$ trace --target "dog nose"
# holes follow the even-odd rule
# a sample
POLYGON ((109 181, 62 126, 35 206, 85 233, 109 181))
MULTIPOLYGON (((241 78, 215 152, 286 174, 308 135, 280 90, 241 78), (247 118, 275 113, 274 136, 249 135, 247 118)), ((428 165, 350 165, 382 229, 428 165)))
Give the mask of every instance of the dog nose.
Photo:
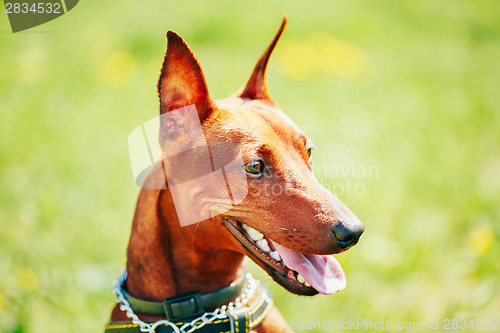
POLYGON ((363 223, 356 223, 352 225, 347 225, 340 223, 333 227, 332 231, 334 236, 337 241, 339 246, 344 250, 356 244, 361 236, 365 229, 363 223))

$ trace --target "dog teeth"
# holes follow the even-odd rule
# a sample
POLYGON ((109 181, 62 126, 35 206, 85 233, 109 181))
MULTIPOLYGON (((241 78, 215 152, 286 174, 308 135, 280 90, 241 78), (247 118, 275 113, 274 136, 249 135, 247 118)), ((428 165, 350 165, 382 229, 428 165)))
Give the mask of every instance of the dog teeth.
POLYGON ((311 285, 306 281, 304 284, 306 287, 311 287, 311 285))
POLYGON ((265 252, 269 252, 270 250, 270 248, 266 240, 264 239, 260 239, 262 240, 258 240, 257 243, 256 243, 259 248, 265 252))
MULTIPOLYGON (((257 241, 263 239, 264 235, 255 229, 247 225, 243 224, 242 225, 243 227, 252 240, 257 241)), ((267 246, 267 241, 266 244, 267 246)))
POLYGON ((297 279, 297 281, 301 283, 301 284, 305 284, 306 280, 305 279, 302 275, 298 274, 297 279))
POLYGON ((251 239, 256 242, 257 247, 264 252, 268 253, 271 257, 277 261, 281 261, 282 260, 278 252, 276 251, 272 251, 271 253, 271 249, 266 239, 265 239, 263 234, 255 229, 245 224, 241 224, 243 228, 251 239))
POLYGON ((282 260, 278 252, 276 251, 274 251, 270 253, 270 256, 277 261, 281 261, 282 260))

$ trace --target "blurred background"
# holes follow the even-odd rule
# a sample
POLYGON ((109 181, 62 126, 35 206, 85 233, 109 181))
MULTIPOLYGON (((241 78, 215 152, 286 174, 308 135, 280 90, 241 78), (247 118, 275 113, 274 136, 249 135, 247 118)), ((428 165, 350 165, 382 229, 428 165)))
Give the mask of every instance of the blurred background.
MULTIPOLYGON (((272 286, 277 304, 287 320, 308 323, 325 319, 337 322, 361 319, 374 322, 403 322, 453 319, 500 319, 499 241, 500 229, 500 3, 495 0, 442 2, 436 1, 277 1, 223 2, 115 1, 81 1, 71 12, 47 24, 13 35, 4 12, 0 17, 0 332, 102 332, 114 302, 111 283, 125 262, 125 254, 137 192, 129 161, 127 139, 129 132, 158 113, 156 83, 165 47, 165 33, 169 28, 181 34, 199 59, 214 97, 224 98, 244 85, 259 55, 269 43, 286 13, 290 22, 269 66, 269 91, 276 102, 315 141, 314 162, 318 178, 358 215, 367 228, 357 247, 337 257, 347 274, 348 288, 337 295, 306 298, 289 294, 253 265, 254 275, 272 286)), ((308 331, 325 332, 332 329, 324 328, 308 331)))

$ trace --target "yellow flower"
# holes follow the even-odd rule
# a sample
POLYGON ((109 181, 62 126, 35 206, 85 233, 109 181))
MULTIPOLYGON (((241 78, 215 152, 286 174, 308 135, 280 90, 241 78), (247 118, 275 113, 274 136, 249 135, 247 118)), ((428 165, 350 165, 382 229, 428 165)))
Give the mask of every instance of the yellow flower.
POLYGON ((29 268, 22 268, 18 270, 17 278, 19 283, 20 283, 21 287, 27 291, 33 291, 37 289, 38 285, 38 279, 37 275, 35 271, 29 268))
POLYGON ((471 251, 477 255, 481 255, 488 251, 491 247, 493 243, 494 239, 494 232, 491 227, 492 226, 486 225, 482 225, 471 232, 468 238, 468 246, 471 250, 471 251))
POLYGON ((119 51, 111 54, 104 58, 100 65, 101 77, 104 83, 112 87, 117 87, 122 86, 128 83, 132 77, 133 71, 135 67, 135 60, 133 56, 129 53, 124 51, 119 51))
POLYGON ((297 41, 290 41, 284 40, 279 53, 278 51, 278 59, 285 75, 296 79, 300 79, 320 73, 328 73, 346 78, 356 82, 369 80, 374 72, 374 68, 369 60, 361 50, 353 44, 345 41, 339 40, 328 34, 324 33, 314 33, 303 40, 297 41))

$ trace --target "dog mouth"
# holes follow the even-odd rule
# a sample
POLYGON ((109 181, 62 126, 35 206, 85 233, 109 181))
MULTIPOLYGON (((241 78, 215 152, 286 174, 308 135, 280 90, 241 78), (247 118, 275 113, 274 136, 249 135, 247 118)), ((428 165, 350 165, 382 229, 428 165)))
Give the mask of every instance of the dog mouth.
POLYGON ((346 285, 346 279, 342 268, 336 259, 331 255, 314 255, 298 252, 279 244, 257 230, 242 222, 234 220, 228 217, 223 217, 223 223, 231 233, 245 248, 248 252, 247 255, 260 266, 279 284, 289 291, 298 295, 311 296, 321 293, 326 295, 336 293, 344 289, 346 285))

